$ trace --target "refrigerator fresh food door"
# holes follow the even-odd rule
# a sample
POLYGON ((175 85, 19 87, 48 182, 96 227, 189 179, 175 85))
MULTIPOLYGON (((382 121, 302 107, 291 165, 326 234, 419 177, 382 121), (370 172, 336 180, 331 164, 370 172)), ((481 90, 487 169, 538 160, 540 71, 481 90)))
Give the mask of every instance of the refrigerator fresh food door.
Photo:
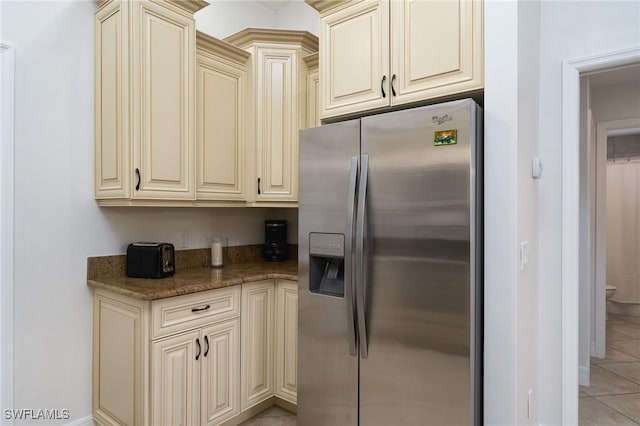
POLYGON ((368 348, 361 348, 360 374, 360 426, 468 425, 480 422, 477 412, 480 387, 473 352, 479 349, 479 312, 476 306, 477 256, 476 204, 480 189, 476 176, 476 105, 468 100, 362 118, 362 157, 368 155, 368 175, 364 235, 364 283, 358 290, 357 300, 364 300, 368 348))
POLYGON ((308 426, 325 425, 357 426, 358 378, 358 364, 355 319, 355 301, 353 297, 353 276, 352 242, 354 233, 356 184, 360 143, 360 122, 356 120, 304 130, 300 132, 299 233, 299 278, 298 393, 297 412, 298 424, 308 426))

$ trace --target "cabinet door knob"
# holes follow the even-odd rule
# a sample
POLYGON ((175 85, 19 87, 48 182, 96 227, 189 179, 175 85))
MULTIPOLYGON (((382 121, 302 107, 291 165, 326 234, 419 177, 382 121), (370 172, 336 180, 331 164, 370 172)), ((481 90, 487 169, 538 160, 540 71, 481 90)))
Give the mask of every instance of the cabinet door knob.
POLYGON ((197 361, 199 359, 201 352, 201 346, 199 340, 199 338, 196 338, 197 354, 196 352, 195 360, 197 361))
POLYGON ((139 168, 137 168, 136 167, 135 172, 137 178, 137 182, 135 188, 135 189, 137 192, 140 188, 141 180, 141 176, 139 168))
POLYGON ((206 358, 209 351, 210 346, 209 345, 209 340, 207 335, 206 334, 204 338, 206 346, 204 354, 204 358, 205 356, 206 358))
POLYGON ((261 178, 257 178, 258 188, 258 195, 262 194, 261 193, 261 178))
POLYGON ((391 86, 392 94, 394 97, 397 96, 396 93, 394 86, 394 85, 396 78, 396 74, 393 74, 391 81, 391 86))
POLYGON ((382 97, 385 98, 386 98, 386 94, 384 89, 384 85, 386 81, 387 78, 386 75, 384 75, 381 82, 381 87, 382 97))

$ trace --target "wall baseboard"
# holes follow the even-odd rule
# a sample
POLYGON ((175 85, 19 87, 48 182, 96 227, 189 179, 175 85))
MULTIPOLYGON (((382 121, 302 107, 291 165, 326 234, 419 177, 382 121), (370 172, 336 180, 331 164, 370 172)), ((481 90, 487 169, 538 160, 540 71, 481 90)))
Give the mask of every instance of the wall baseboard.
POLYGON ((580 365, 579 367, 578 384, 582 386, 589 386, 590 384, 590 368, 582 365, 580 365))
POLYGON ((92 416, 93 415, 90 415, 85 417, 78 419, 66 424, 66 426, 96 426, 97 424, 94 420, 92 416))

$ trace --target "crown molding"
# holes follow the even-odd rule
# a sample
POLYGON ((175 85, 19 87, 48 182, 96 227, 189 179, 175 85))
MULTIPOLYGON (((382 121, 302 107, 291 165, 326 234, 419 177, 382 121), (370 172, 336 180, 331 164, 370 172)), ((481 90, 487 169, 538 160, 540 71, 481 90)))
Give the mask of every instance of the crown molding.
MULTIPOLYGON (((163 0, 162 2, 158 1, 156 2, 160 3, 165 2, 169 4, 173 5, 191 14, 193 14, 210 4, 204 0, 163 0)), ((106 4, 115 0, 93 0, 98 6, 99 9, 106 4)))
POLYGON ((209 5, 208 1, 202 0, 165 0, 166 2, 174 5, 188 12, 193 14, 200 10, 209 5))
POLYGON ((318 38, 314 35, 306 31, 258 28, 248 28, 223 39, 225 41, 241 48, 244 48, 256 42, 299 44, 304 48, 310 51, 318 51, 318 38))
POLYGON ((247 62, 251 55, 250 53, 222 40, 213 37, 205 33, 196 30, 196 48, 203 51, 225 57, 239 63, 244 64, 247 62))
POLYGON ((303 59, 309 69, 318 68, 319 66, 319 54, 320 53, 317 52, 313 53, 303 57, 303 59))
POLYGON ((322 14, 327 11, 341 6, 347 3, 352 2, 352 0, 304 0, 307 4, 322 14))

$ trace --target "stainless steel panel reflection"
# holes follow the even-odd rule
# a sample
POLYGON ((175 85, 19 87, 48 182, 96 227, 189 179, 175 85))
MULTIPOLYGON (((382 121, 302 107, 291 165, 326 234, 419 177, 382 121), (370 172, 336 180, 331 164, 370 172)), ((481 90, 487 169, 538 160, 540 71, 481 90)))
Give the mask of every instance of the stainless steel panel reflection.
POLYGON ((347 235, 347 194, 351 157, 359 155, 360 121, 353 121, 304 130, 300 133, 299 236, 299 285, 298 402, 297 413, 299 426, 334 425, 357 426, 358 376, 358 358, 349 354, 346 298, 338 298, 309 292, 309 232, 339 233, 347 235))
POLYGON ((475 128, 475 110, 469 100, 369 117, 362 119, 362 154, 369 154, 369 169, 367 223, 367 272, 366 290, 369 350, 367 359, 360 359, 360 426, 464 425, 473 423, 473 388, 471 346, 473 336, 471 315, 472 263, 472 195, 475 191, 472 151, 475 128), (434 146, 434 131, 450 129, 457 130, 457 145, 434 146))

